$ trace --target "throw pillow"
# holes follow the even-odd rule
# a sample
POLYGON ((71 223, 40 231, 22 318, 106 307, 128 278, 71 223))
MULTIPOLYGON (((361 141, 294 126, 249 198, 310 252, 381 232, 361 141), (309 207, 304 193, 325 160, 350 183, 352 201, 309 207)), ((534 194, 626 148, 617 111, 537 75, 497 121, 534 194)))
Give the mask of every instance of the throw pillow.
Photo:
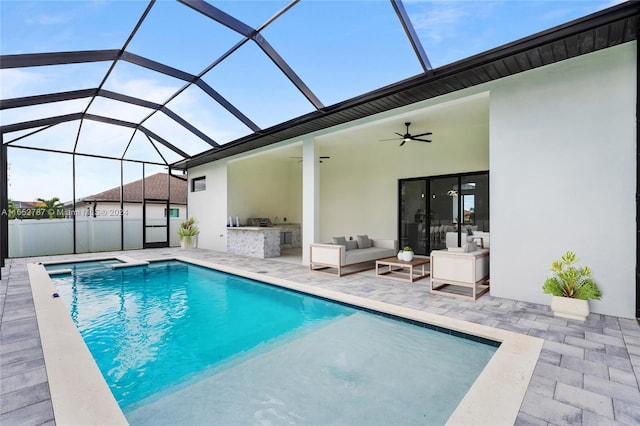
POLYGON ((339 237, 333 237, 333 244, 338 245, 342 245, 346 247, 347 241, 346 243, 346 238, 343 236, 339 237))
POLYGON ((350 240, 346 241, 346 251, 358 249, 357 241, 355 240, 350 240))
POLYGON ((372 245, 371 241, 368 237, 368 235, 358 235, 356 236, 357 244, 359 249, 369 248, 373 246, 372 245))
POLYGON ((472 252, 477 250, 477 244, 474 242, 468 242, 468 243, 464 245, 465 250, 463 251, 466 253, 472 252))

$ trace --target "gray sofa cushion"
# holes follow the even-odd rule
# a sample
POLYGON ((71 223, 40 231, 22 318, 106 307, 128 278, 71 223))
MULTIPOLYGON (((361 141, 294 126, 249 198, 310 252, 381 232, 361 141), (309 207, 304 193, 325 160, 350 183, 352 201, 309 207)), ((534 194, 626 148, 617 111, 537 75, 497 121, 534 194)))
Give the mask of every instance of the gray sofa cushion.
POLYGON ((364 249, 372 247, 372 243, 370 239, 369 240, 368 235, 357 235, 356 239, 357 241, 357 245, 359 249, 364 249))
POLYGON ((343 236, 339 237, 334 237, 332 238, 334 246, 335 245, 342 245, 346 247, 346 238, 343 236))
POLYGON ((365 262, 396 255, 395 250, 391 248, 370 247, 370 248, 347 251, 345 258, 345 265, 365 262))
POLYGON ((346 251, 358 249, 358 245, 356 240, 350 240, 346 241, 346 251))

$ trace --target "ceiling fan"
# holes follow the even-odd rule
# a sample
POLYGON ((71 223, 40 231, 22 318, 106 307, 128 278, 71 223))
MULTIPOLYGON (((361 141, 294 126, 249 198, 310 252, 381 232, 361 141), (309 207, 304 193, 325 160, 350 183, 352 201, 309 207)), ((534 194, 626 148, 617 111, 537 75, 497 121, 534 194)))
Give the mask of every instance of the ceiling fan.
MULTIPOLYGON (((319 158, 319 162, 322 163, 323 163, 322 159, 329 159, 332 157, 328 156, 321 156, 317 158, 319 158)), ((300 162, 304 161, 301 159, 304 157, 295 156, 293 157, 288 157, 290 158, 294 158, 299 159, 299 163, 300 162)))
POLYGON ((432 132, 427 132, 419 134, 413 135, 409 134, 409 126, 412 124, 409 122, 405 122, 406 129, 406 133, 402 134, 397 132, 393 132, 400 137, 399 138, 385 139, 381 141, 399 140, 403 140, 399 146, 403 146, 406 142, 411 141, 417 141, 429 143, 433 141, 426 139, 420 139, 424 136, 432 135, 432 132))

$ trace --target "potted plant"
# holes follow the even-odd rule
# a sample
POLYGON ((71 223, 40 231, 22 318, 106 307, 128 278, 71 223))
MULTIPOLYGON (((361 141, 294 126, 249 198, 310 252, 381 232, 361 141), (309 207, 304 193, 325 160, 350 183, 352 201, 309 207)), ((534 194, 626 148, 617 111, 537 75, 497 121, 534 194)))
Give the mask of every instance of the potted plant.
POLYGON ((551 269, 552 275, 546 279, 542 287, 544 292, 552 295, 551 308, 555 316, 580 320, 585 320, 589 313, 588 299, 592 299, 601 300, 602 294, 596 283, 591 279, 591 269, 587 266, 578 267, 573 265, 578 261, 575 253, 567 251, 560 259, 552 262, 551 269))
POLYGON ((407 246, 403 248, 403 260, 406 261, 412 261, 414 257, 414 253, 411 247, 407 246))
POLYGON ((181 223, 177 231, 180 238, 180 244, 183 249, 195 247, 196 236, 198 235, 199 231, 198 227, 195 224, 195 219, 192 217, 187 220, 182 222, 181 223))

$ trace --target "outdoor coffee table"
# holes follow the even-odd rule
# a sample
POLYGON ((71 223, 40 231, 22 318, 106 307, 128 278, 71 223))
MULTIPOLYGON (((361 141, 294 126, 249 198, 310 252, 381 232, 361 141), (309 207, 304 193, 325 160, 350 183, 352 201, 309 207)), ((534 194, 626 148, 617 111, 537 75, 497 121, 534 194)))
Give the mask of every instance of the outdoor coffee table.
POLYGON ((425 270, 425 266, 430 263, 430 257, 416 257, 411 261, 406 261, 400 260, 396 257, 388 257, 376 261, 376 276, 385 275, 387 278, 402 281, 414 282, 429 276, 430 272, 425 270))

